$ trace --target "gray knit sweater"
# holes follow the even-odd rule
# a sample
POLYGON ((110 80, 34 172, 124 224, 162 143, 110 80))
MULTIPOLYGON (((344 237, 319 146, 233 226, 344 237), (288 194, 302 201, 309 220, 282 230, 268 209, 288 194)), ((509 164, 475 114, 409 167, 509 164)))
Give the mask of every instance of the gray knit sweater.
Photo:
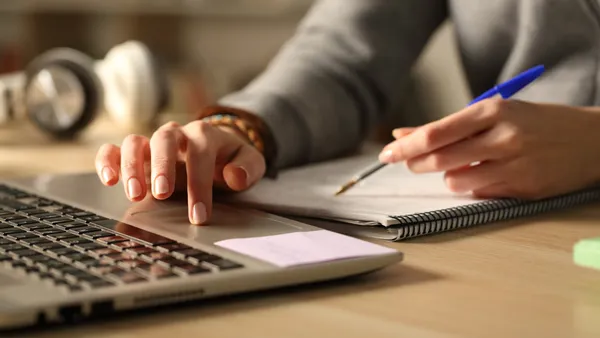
POLYGON ((220 103, 253 111, 265 120, 274 133, 279 153, 275 166, 282 168, 336 157, 357 147, 371 128, 387 114, 398 100, 398 90, 408 78, 409 71, 430 37, 447 17, 454 23, 466 76, 472 93, 479 94, 496 84, 534 65, 544 64, 547 70, 543 77, 517 95, 519 99, 575 105, 597 105, 600 99, 598 63, 600 56, 600 6, 597 0, 317 0, 300 24, 294 36, 287 42, 261 75, 245 88, 221 99, 220 103))

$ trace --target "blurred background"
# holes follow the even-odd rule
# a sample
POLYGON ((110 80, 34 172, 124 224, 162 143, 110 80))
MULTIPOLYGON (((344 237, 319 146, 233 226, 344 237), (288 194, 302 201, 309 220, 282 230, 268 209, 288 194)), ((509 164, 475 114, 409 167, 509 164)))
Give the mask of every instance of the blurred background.
MULTIPOLYGON (((6 74, 21 71, 33 58, 55 47, 69 47, 80 51, 97 60, 104 58, 107 52, 116 45, 129 40, 137 40, 145 43, 167 71, 173 98, 164 119, 186 121, 202 106, 212 102, 224 94, 239 89, 260 73, 286 40, 293 34, 296 27, 314 0, 0 0, 0 73, 6 74)), ((418 115, 430 120, 464 107, 469 97, 462 74, 451 25, 446 23, 435 35, 413 69, 411 87, 399 89, 404 102, 399 113, 394 115, 396 120, 386 122, 375 134, 387 136, 390 126, 423 123, 423 119, 411 119, 418 115)), ((29 129, 25 135, 20 129, 29 127, 16 125, 0 127, 0 160, 11 154, 8 146, 38 146, 48 139, 29 129)), ((92 127, 83 138, 76 140, 79 144, 87 142, 86 155, 97 145, 106 141, 118 143, 126 132, 107 135, 106 128, 92 127)), ((93 125, 106 123, 101 117, 93 125)))

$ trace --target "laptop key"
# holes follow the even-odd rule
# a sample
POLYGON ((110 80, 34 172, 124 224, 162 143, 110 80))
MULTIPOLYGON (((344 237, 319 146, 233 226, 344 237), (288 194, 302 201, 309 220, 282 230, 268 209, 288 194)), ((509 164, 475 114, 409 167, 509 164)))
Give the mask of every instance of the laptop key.
POLYGON ((10 244, 0 245, 0 252, 9 252, 22 249, 24 249, 28 248, 24 246, 13 242, 10 244))
POLYGON ((137 255, 147 254, 148 253, 155 252, 155 250, 149 247, 141 246, 139 247, 127 248, 126 251, 137 255))
POLYGON ((163 252, 155 251, 152 252, 143 254, 139 257, 141 258, 148 261, 152 262, 165 258, 170 257, 169 255, 163 252))
POLYGON ((73 207, 67 207, 69 206, 61 208, 55 211, 65 214, 68 214, 80 212, 82 212, 84 211, 73 207))
POLYGON ((5 223, 0 223, 0 229, 14 229, 15 227, 9 224, 5 223))
POLYGON ((13 227, 9 228, 1 228, 0 230, 0 234, 6 235, 10 234, 19 233, 25 232, 23 230, 16 228, 13 227))
POLYGON ((46 235, 49 238, 56 240, 60 240, 70 238, 76 238, 76 235, 66 232, 58 232, 54 233, 50 233, 46 235))
POLYGON ((53 228, 49 225, 37 222, 34 222, 36 223, 32 223, 19 226, 22 228, 25 228, 30 230, 43 229, 53 228))
POLYGON ((22 250, 17 250, 11 251, 11 254, 15 255, 19 257, 32 256, 40 254, 36 251, 29 249, 20 249, 22 250))
POLYGON ((126 269, 133 269, 137 267, 148 265, 150 265, 150 264, 144 261, 136 259, 131 259, 127 260, 123 260, 119 262, 118 261, 119 267, 120 266, 126 269))
POLYGON ((59 264, 65 264, 54 259, 51 260, 49 260, 41 262, 36 262, 35 265, 42 271, 44 271, 50 273, 50 270, 54 265, 59 264))
POLYGON ((24 214, 29 216, 39 214, 46 213, 46 211, 44 210, 39 209, 35 208, 31 208, 33 209, 27 209, 19 211, 24 214))
POLYGON ((58 218, 53 218, 45 220, 46 221, 49 223, 53 224, 57 224, 70 222, 74 221, 72 219, 63 217, 56 217, 58 218))
POLYGON ((51 234, 60 233, 64 232, 62 230, 50 227, 49 228, 39 229, 32 230, 34 231, 32 232, 42 235, 46 235, 51 234))
POLYGON ((241 268, 244 266, 240 264, 223 258, 222 259, 210 261, 210 264, 216 266, 221 270, 227 270, 241 268))
POLYGON ((87 243, 78 243, 73 245, 76 247, 85 250, 94 250, 99 249, 106 248, 105 246, 99 243, 89 241, 91 242, 87 243))
POLYGON ((34 237, 22 239, 20 240, 23 242, 30 245, 48 243, 52 243, 51 241, 42 237, 38 237, 36 236, 34 237))
POLYGON ((40 271, 38 267, 34 266, 29 266, 24 269, 27 274, 35 274, 37 275, 40 271))
POLYGON ((3 199, 5 200, 0 200, 0 208, 1 208, 13 211, 17 211, 29 209, 32 207, 30 206, 17 201, 3 199))
POLYGON ((61 258, 66 259, 70 261, 80 261, 90 259, 91 257, 83 253, 75 252, 76 253, 65 254, 67 255, 62 255, 61 258))
POLYGON ((162 244, 157 246, 157 250, 162 250, 167 252, 180 251, 182 250, 193 249, 189 246, 184 244, 178 243, 172 243, 168 244, 162 244))
POLYGON ((157 264, 146 264, 148 265, 137 266, 134 270, 144 275, 149 278, 154 279, 160 279, 174 277, 180 277, 169 269, 161 265, 157 264))
POLYGON ((8 238, 16 240, 21 240, 35 238, 40 238, 34 234, 26 232, 22 232, 20 233, 12 233, 7 235, 8 238))
POLYGON ((183 260, 178 259, 174 257, 169 256, 167 257, 162 258, 156 263, 161 264, 167 266, 173 267, 177 266, 181 266, 189 264, 191 264, 183 260))
POLYGON ((65 264, 65 266, 53 268, 49 271, 57 276, 59 276, 76 275, 81 274, 82 270, 79 269, 67 264, 65 264))
POLYGON ((43 214, 38 214, 31 216, 33 217, 42 220, 48 220, 53 218, 57 218, 61 217, 61 215, 52 213, 45 213, 43 214))
POLYGON ((15 225, 20 226, 21 226, 29 224, 33 224, 38 223, 37 221, 30 219, 22 219, 20 220, 12 220, 9 222, 15 225))
POLYGON ((71 245, 84 244, 95 243, 87 239, 78 237, 70 237, 68 238, 61 239, 61 243, 63 243, 67 245, 71 245))
POLYGON ((109 281, 103 279, 99 277, 95 277, 87 279, 86 279, 82 281, 84 284, 93 289, 103 288, 107 287, 111 287, 115 285, 115 284, 109 281))
POLYGON ((57 256, 61 256, 70 254, 74 253, 78 253, 79 252, 75 250, 67 247, 61 246, 63 247, 57 248, 51 248, 46 250, 50 252, 51 252, 57 255, 57 256))
POLYGON ((183 265, 176 266, 172 268, 175 272, 188 275, 193 275, 203 273, 207 273, 211 272, 211 270, 203 267, 193 265, 189 263, 187 263, 183 265))
MULTIPOLYGON (((84 223, 80 222, 71 220, 70 222, 61 223, 60 226, 61 227, 65 229, 70 230, 75 228, 84 227, 89 227, 84 223)), ((99 229, 94 229, 97 230, 99 229)))
MULTIPOLYGON (((94 227, 89 226, 80 223, 75 226, 73 226, 65 227, 65 229, 78 234, 82 234, 86 233, 97 232, 99 231, 99 229, 94 227)), ((63 226, 62 223, 61 226, 63 226)))
POLYGON ((97 266, 90 268, 90 270, 97 274, 104 275, 110 274, 115 272, 124 271, 121 268, 112 264, 102 264, 104 265, 97 266))
POLYGON ((27 220, 27 218, 20 215, 14 214, 12 215, 3 217, 3 220, 7 222, 11 221, 26 220, 27 220))
POLYGON ((103 248, 92 250, 90 251, 90 255, 94 256, 95 257, 101 257, 109 255, 118 254, 120 254, 120 252, 111 248, 103 247, 103 248))
POLYGON ((101 258, 108 259, 109 259, 115 262, 119 262, 125 260, 133 259, 134 258, 133 255, 126 253, 122 253, 117 251, 116 253, 113 253, 105 255, 101 258))
POLYGON ((102 231, 98 231, 96 232, 92 232, 84 233, 83 236, 93 238, 91 239, 96 239, 100 238, 113 236, 115 234, 108 232, 102 231))
POLYGON ((81 279, 89 278, 91 275, 86 272, 82 270, 76 269, 78 270, 72 270, 64 275, 65 279, 74 284, 78 282, 81 279))
POLYGON ((64 248, 64 245, 59 244, 54 242, 50 242, 46 243, 36 243, 32 246, 35 248, 41 249, 42 250, 46 250, 58 248, 64 248))
POLYGON ((78 217, 77 217, 78 219, 83 221, 88 222, 102 221, 107 220, 107 219, 101 216, 92 214, 88 216, 78 217))
POLYGON ((75 292, 82 291, 83 289, 83 287, 79 285, 75 284, 71 284, 67 285, 67 287, 70 292, 75 292))
POLYGON ((116 281, 120 281, 126 284, 136 283, 139 282, 146 281, 146 278, 145 278, 140 274, 134 271, 129 271, 123 270, 119 271, 115 271, 106 277, 116 281))
POLYGON ((77 211, 79 212, 68 213, 70 216, 78 218, 83 217, 91 216, 95 214, 89 212, 83 211, 77 211))
POLYGON ((113 245, 122 249, 132 248, 141 247, 142 245, 133 241, 129 240, 128 241, 118 242, 113 244, 113 245))
POLYGON ((13 244, 14 244, 14 242, 10 240, 6 239, 0 238, 0 246, 4 245, 13 244))
POLYGON ((20 261, 12 261, 11 264, 12 268, 25 268, 26 266, 26 264, 24 262, 20 261))
POLYGON ((125 241, 128 241, 128 239, 117 235, 112 235, 112 236, 96 238, 96 240, 102 243, 108 244, 112 244, 125 241))
POLYGON ((32 255, 24 257, 23 259, 26 263, 31 264, 46 262, 52 260, 54 260, 54 258, 40 254, 39 253, 36 255, 32 255))
POLYGON ((202 253, 192 254, 186 255, 187 259, 191 262, 195 264, 199 264, 202 262, 209 262, 215 260, 221 259, 221 257, 216 255, 211 254, 204 252, 200 252, 202 253))

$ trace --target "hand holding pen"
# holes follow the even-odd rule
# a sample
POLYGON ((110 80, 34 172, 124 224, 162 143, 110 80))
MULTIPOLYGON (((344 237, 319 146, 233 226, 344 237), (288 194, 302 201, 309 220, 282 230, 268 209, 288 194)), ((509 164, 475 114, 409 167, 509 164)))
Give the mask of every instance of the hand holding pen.
POLYGON ((505 100, 535 79, 542 73, 544 67, 538 66, 491 90, 476 99, 463 110, 441 119, 416 128, 401 128, 394 131, 395 141, 387 145, 379 155, 379 161, 366 171, 358 175, 338 191, 338 195, 383 167, 391 163, 405 162, 408 168, 416 173, 445 172, 445 182, 450 190, 456 192, 471 192, 478 197, 502 197, 539 198, 565 192, 600 181, 600 160, 596 154, 600 145, 600 112, 595 108, 574 107, 561 105, 530 103, 516 100, 505 100), (488 99, 499 93, 504 99, 488 99))

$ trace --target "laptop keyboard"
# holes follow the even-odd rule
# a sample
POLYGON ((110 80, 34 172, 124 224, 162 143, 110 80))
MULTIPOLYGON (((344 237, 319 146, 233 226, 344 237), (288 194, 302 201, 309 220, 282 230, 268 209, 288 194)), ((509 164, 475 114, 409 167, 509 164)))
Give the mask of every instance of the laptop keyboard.
POLYGON ((242 264, 191 247, 89 212, 43 198, 0 184, 0 264, 52 284, 70 292, 110 287, 126 284, 149 282, 169 278, 182 278, 204 274, 219 273, 223 271, 241 268, 242 264), (127 229, 138 234, 129 237, 127 229), (125 230, 120 232, 119 227, 125 230))

